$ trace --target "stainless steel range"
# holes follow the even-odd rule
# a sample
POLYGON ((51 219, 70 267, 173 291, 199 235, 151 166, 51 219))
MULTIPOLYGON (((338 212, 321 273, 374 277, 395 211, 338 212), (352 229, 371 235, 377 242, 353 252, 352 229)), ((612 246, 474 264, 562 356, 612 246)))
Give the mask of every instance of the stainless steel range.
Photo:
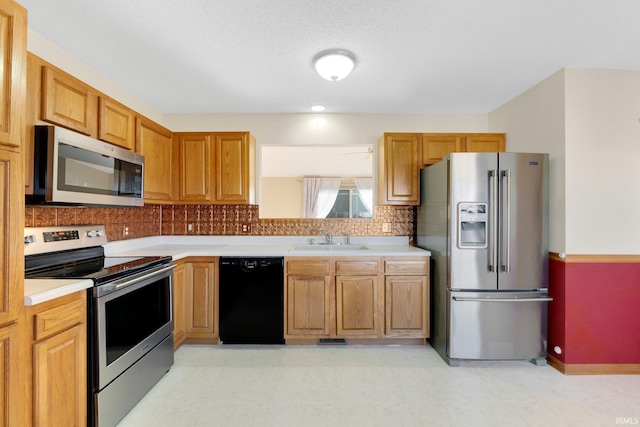
POLYGON ((88 379, 88 425, 102 427, 115 426, 173 365, 172 268, 171 257, 105 257, 103 245, 107 243, 105 228, 101 225, 83 226, 25 228, 25 277, 29 279, 38 278, 64 278, 91 279, 94 284, 88 291, 87 307, 88 379))

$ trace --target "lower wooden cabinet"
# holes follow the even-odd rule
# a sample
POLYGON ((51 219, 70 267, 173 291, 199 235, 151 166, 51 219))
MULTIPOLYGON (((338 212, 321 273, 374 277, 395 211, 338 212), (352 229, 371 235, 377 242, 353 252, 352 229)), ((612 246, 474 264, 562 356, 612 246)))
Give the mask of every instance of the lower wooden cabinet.
POLYGON ((286 317, 285 338, 293 340, 304 338, 314 339, 325 338, 428 338, 429 331, 428 257, 334 257, 290 257, 285 259, 285 289, 286 317))
POLYGON ((26 425, 42 427, 51 426, 85 426, 87 421, 87 356, 86 291, 80 291, 75 293, 33 306, 25 307, 24 331, 23 336, 25 340, 23 344, 28 347, 24 353, 29 360, 21 362, 27 367, 26 399, 22 404, 22 409, 27 411, 28 415, 25 420, 26 425))
POLYGON ((19 421, 24 415, 20 412, 24 409, 19 404, 19 366, 22 362, 19 357, 18 344, 19 346, 18 333, 18 325, 15 323, 0 327, 0 372, 4 372, 0 379, 0 409, 0 427, 17 426, 23 424, 19 421))
POLYGON ((177 349, 184 341, 186 337, 186 332, 187 328, 186 323, 186 313, 185 296, 187 283, 191 282, 190 271, 191 273, 190 264, 184 263, 178 265, 173 271, 173 312, 174 328, 173 332, 174 336, 174 349, 177 349))
POLYGON ((178 263, 173 275, 174 305, 174 348, 178 348, 182 343, 201 344, 214 344, 219 342, 218 315, 218 307, 217 298, 218 290, 217 257, 192 257, 178 263))
POLYGON ((385 259, 385 329, 384 333, 386 337, 398 337, 429 338, 429 282, 428 278, 429 270, 429 258, 420 259, 408 258, 385 259))
POLYGON ((328 337, 330 332, 330 316, 332 271, 330 259, 316 259, 308 258, 296 260, 285 260, 286 288, 285 292, 286 304, 286 322, 285 337, 328 337))

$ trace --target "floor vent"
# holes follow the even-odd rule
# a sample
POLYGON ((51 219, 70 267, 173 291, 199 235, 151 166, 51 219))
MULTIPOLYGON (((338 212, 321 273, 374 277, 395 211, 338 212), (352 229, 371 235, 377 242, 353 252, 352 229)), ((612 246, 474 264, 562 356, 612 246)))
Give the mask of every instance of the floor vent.
POLYGON ((320 338, 322 339, 318 339, 317 344, 320 345, 345 345, 347 344, 346 339, 340 338, 320 338))

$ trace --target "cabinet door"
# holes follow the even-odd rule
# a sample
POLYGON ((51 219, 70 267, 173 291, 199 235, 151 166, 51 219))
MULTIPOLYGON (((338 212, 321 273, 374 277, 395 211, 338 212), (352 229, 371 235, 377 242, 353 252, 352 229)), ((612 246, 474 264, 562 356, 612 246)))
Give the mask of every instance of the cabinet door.
POLYGON ((215 135, 215 201, 219 203, 250 203, 250 192, 249 135, 246 133, 224 133, 215 135))
POLYGON ((42 119, 93 137, 97 137, 97 126, 98 96, 90 87, 65 73, 46 66, 43 68, 42 95, 42 119))
POLYGON ((424 166, 434 164, 442 160, 447 155, 453 152, 459 152, 464 151, 464 136, 453 134, 423 134, 422 139, 422 165, 424 166))
POLYGON ((191 264, 185 263, 177 266, 173 272, 173 299, 174 335, 174 349, 177 349, 182 343, 186 337, 187 328, 186 301, 187 284, 191 282, 191 264))
POLYGON ((427 276, 385 276, 385 309, 386 313, 385 330, 385 336, 423 338, 428 337, 429 327, 428 312, 429 300, 427 276))
POLYGON ((134 115, 133 111, 111 99, 104 97, 99 97, 99 120, 98 139, 114 144, 133 151, 135 144, 135 128, 134 115))
POLYGON ((0 150, 0 325, 14 321, 18 316, 18 309, 21 305, 24 296, 23 291, 24 263, 23 258, 22 229, 24 225, 24 201, 22 181, 22 161, 20 154, 12 151, 0 150))
POLYGON ((175 161, 174 157, 176 153, 173 149, 172 137, 172 133, 168 130, 153 122, 144 118, 138 117, 136 121, 136 152, 145 156, 144 177, 144 197, 145 201, 161 201, 172 202, 175 193, 174 188, 174 184, 178 177, 173 173, 175 161))
POLYGON ((182 134, 178 136, 179 150, 179 201, 185 201, 208 202, 212 201, 211 187, 212 181, 211 177, 212 155, 210 138, 210 134, 182 134))
POLYGON ((504 152, 506 148, 506 138, 505 134, 470 134, 466 136, 466 152, 504 152))
POLYGON ((297 337, 303 336, 312 337, 323 337, 328 336, 329 332, 330 306, 330 276, 287 276, 287 335, 297 337))
POLYGON ((214 297, 215 289, 214 285, 215 281, 214 274, 215 270, 214 263, 208 262, 195 262, 191 264, 191 282, 187 284, 186 291, 187 319, 186 326, 187 338, 206 340, 212 340, 216 338, 218 334, 217 326, 214 322, 214 297))
POLYGON ((24 408, 19 404, 18 397, 21 391, 18 384, 18 366, 19 362, 18 345, 18 327, 15 323, 9 326, 0 327, 0 372, 4 373, 0 377, 0 410, 0 427, 8 427, 21 425, 18 420, 22 418, 20 413, 24 408))
POLYGON ((0 122, 0 144, 16 147, 20 147, 23 135, 22 127, 25 111, 26 82, 27 22, 27 15, 26 10, 16 3, 10 0, 0 0, 0 58, 2 62, 0 66, 0 122))
POLYGON ((78 426, 86 425, 86 334, 86 324, 80 324, 34 345, 33 354, 33 403, 34 407, 33 418, 34 425, 41 427, 51 426, 52 427, 73 425, 78 426))
POLYGON ((381 163, 379 171, 383 172, 379 174, 379 199, 381 205, 419 205, 419 164, 418 160, 421 152, 421 136, 416 134, 385 134, 379 158, 381 163))
POLYGON ((336 317, 337 323, 336 332, 338 336, 379 336, 380 330, 378 316, 378 285, 377 276, 336 276, 336 317))

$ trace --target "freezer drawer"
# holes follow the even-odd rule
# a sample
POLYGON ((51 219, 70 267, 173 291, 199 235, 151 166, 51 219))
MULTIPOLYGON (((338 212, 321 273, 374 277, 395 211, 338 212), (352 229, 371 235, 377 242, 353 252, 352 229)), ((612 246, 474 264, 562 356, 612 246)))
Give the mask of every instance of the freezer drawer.
POLYGON ((449 335, 447 355, 452 359, 502 360, 519 359, 535 359, 547 357, 547 310, 549 298, 547 292, 462 292, 448 291, 450 312, 448 331, 449 335))

